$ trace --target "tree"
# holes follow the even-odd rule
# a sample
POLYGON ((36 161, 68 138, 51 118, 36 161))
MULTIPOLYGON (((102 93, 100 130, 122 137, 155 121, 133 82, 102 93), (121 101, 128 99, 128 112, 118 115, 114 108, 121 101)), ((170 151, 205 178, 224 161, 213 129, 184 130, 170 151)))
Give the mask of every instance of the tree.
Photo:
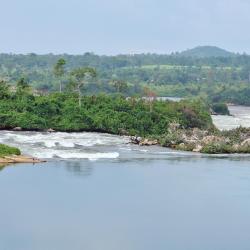
POLYGON ((8 97, 10 93, 9 92, 9 86, 7 84, 4 80, 0 80, 0 99, 3 99, 8 97))
POLYGON ((62 77, 64 76, 65 72, 65 66, 66 62, 62 57, 61 60, 60 58, 54 66, 53 72, 55 77, 59 79, 59 90, 61 94, 62 91, 62 77))
POLYGON ((74 88, 75 88, 78 93, 78 97, 79 107, 81 107, 82 89, 85 84, 90 80, 96 77, 97 74, 95 69, 93 68, 88 67, 84 67, 82 68, 78 68, 72 71, 71 74, 71 75, 73 78, 72 84, 74 88))
POLYGON ((144 87, 144 93, 146 97, 147 102, 148 101, 150 109, 150 112, 154 111, 153 110, 153 103, 155 100, 157 96, 156 93, 149 88, 148 87, 144 87))
POLYGON ((116 92, 120 93, 124 93, 128 88, 128 86, 127 82, 126 82, 122 80, 112 80, 112 82, 111 82, 114 87, 116 90, 116 92))
POLYGON ((24 79, 23 77, 19 79, 16 86, 16 94, 19 96, 23 96, 29 94, 31 90, 31 88, 28 82, 25 78, 24 79))

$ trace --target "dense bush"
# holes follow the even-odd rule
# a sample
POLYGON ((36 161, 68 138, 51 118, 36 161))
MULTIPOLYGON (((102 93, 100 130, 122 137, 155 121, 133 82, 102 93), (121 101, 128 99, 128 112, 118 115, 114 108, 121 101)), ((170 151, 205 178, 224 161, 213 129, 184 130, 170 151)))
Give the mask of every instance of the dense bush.
POLYGON ((78 106, 77 94, 52 94, 45 96, 34 96, 27 93, 20 96, 14 93, 7 98, 0 100, 0 129, 8 129, 16 127, 21 127, 27 130, 42 130, 52 128, 61 131, 94 131, 118 134, 122 131, 127 134, 144 136, 153 135, 160 135, 166 133, 170 122, 176 121, 183 127, 192 127, 207 128, 212 126, 211 118, 209 114, 208 107, 199 100, 193 101, 182 101, 178 103, 171 102, 157 101, 150 103, 148 101, 140 99, 127 99, 121 96, 109 96, 105 95, 91 96, 84 96, 82 99, 82 107, 78 106))
POLYGON ((177 132, 171 132, 167 133, 160 138, 160 144, 165 147, 172 147, 174 145, 178 145, 182 143, 183 141, 182 134, 177 132))
POLYGON ((223 142, 213 142, 206 145, 202 148, 201 153, 214 154, 226 154, 236 152, 234 151, 232 146, 227 144, 223 142))
POLYGON ((227 104, 223 103, 215 103, 211 105, 212 110, 217 114, 222 115, 230 115, 230 114, 227 104))

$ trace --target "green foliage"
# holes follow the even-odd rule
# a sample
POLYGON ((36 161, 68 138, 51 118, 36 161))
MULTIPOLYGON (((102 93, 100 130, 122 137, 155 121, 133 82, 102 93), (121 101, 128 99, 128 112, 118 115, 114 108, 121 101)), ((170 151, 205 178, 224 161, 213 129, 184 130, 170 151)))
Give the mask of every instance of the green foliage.
POLYGON ((246 55, 239 55, 231 54, 216 48, 196 48, 190 55, 182 54, 161 55, 153 54, 119 55, 117 56, 99 56, 92 53, 87 53, 83 55, 39 55, 34 54, 24 55, 0 54, 0 77, 3 79, 8 79, 8 83, 13 84, 22 76, 28 77, 31 87, 42 92, 53 92, 58 91, 58 80, 60 83, 60 90, 66 90, 66 84, 69 79, 69 72, 77 68, 95 68, 98 72, 98 79, 93 80, 90 84, 85 84, 85 93, 89 94, 122 92, 125 96, 131 96, 135 94, 143 94, 143 87, 148 86, 159 95, 164 96, 174 96, 183 97, 204 96, 209 98, 210 102, 229 102, 250 105, 249 93, 250 93, 249 79, 250 65, 250 56, 246 55), (112 79, 126 82, 128 87, 123 91, 111 84, 112 79))
POLYGON ((212 110, 217 114, 222 115, 230 115, 230 114, 227 104, 223 103, 215 103, 211 105, 212 110))
POLYGON ((14 147, 12 147, 2 144, 0 144, 0 157, 8 156, 13 155, 21 155, 21 153, 19 149, 14 147))
POLYGON ((53 72, 55 76, 59 78, 63 76, 65 73, 65 67, 66 61, 62 58, 60 58, 54 66, 53 72))
POLYGON ((81 106, 76 105, 79 97, 76 93, 57 93, 44 96, 35 96, 31 95, 25 98, 17 98, 15 94, 6 99, 0 99, 0 129, 10 129, 18 126, 30 130, 41 130, 51 128, 61 131, 97 131, 118 134, 122 131, 127 134, 144 136, 157 135, 161 135, 167 132, 169 124, 174 121, 178 122, 183 126, 196 125, 202 127, 208 127, 212 126, 212 122, 207 116, 208 112, 204 106, 197 107, 198 103, 194 101, 183 101, 179 103, 158 101, 153 101, 151 112, 146 100, 132 98, 126 99, 120 95, 116 96, 101 95, 93 96, 85 96, 81 97, 81 106), (183 107, 192 111, 192 118, 183 115, 183 107), (201 124, 200 120, 204 121, 201 124))
POLYGON ((0 99, 4 99, 9 97, 10 93, 9 91, 9 87, 5 81, 1 80, 0 83, 0 99))
POLYGON ((73 77, 71 84, 74 87, 78 93, 78 100, 79 106, 80 108, 82 104, 81 99, 82 92, 82 88, 87 82, 96 77, 97 74, 95 68, 85 67, 83 68, 79 68, 75 69, 71 72, 71 76, 73 77))
POLYGON ((53 72, 55 76, 59 81, 60 86, 59 89, 61 93, 62 91, 62 77, 64 76, 65 72, 65 67, 66 61, 62 58, 60 58, 54 66, 53 71, 53 72))
POLYGON ((248 128, 246 128, 241 127, 228 131, 217 131, 217 134, 213 133, 216 135, 222 137, 220 138, 225 138, 227 139, 221 142, 214 142, 207 145, 203 148, 201 152, 204 153, 214 154, 225 153, 250 153, 250 147, 249 143, 245 143, 243 142, 248 140, 250 136, 250 129, 248 128))
POLYGON ((92 77, 96 77, 97 74, 95 69, 94 68, 86 67, 82 67, 84 68, 80 68, 74 69, 71 73, 71 75, 74 76, 77 81, 77 82, 81 82, 87 78, 88 76, 92 77))
POLYGON ((117 93, 122 93, 126 92, 127 88, 128 90, 128 86, 127 82, 126 82, 122 80, 112 80, 111 84, 113 85, 116 90, 117 93))
POLYGON ((241 84, 237 86, 235 85, 227 86, 224 90, 217 93, 211 93, 211 99, 210 97, 211 102, 215 102, 220 101, 238 104, 243 105, 250 105, 250 97, 249 99, 250 93, 250 88, 249 83, 245 84, 241 84))
POLYGON ((250 138, 250 128, 238 127, 240 128, 233 129, 229 131, 222 131, 218 133, 224 137, 228 138, 234 143, 239 143, 246 139, 250 138))
POLYGON ((196 128, 194 127, 201 128, 205 128, 203 129, 211 128, 212 120, 210 115, 209 108, 202 100, 198 99, 194 99, 194 100, 180 102, 181 108, 180 108, 182 124, 181 125, 186 128, 196 128), (188 105, 185 104, 188 103, 188 105))
POLYGON ((214 154, 223 154, 234 153, 235 151, 232 146, 224 142, 214 142, 206 145, 202 148, 201 153, 214 154))
POLYGON ((20 97, 25 96, 31 93, 31 88, 28 82, 25 78, 21 77, 23 78, 21 78, 17 81, 16 90, 16 96, 20 97))
POLYGON ((232 57, 236 55, 223 49, 219 48, 215 46, 199 46, 185 51, 184 51, 179 54, 181 56, 192 57, 197 58, 201 58, 218 57, 225 57, 223 58, 232 57))
POLYGON ((164 134, 160 139, 160 144, 165 147, 172 147, 174 145, 178 145, 182 143, 183 141, 182 135, 177 130, 176 132, 172 132, 164 134))
POLYGON ((191 143, 187 144, 182 143, 178 145, 174 148, 177 150, 185 151, 189 151, 192 152, 196 147, 195 143, 191 143))

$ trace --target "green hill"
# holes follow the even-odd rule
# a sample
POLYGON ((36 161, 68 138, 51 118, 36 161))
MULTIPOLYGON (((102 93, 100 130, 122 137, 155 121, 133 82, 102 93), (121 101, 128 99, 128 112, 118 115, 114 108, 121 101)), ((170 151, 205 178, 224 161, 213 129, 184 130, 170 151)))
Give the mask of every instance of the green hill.
POLYGON ((217 47, 215 46, 199 46, 192 49, 189 49, 180 53, 179 55, 181 56, 190 57, 200 58, 217 57, 230 57, 236 55, 233 53, 217 47))

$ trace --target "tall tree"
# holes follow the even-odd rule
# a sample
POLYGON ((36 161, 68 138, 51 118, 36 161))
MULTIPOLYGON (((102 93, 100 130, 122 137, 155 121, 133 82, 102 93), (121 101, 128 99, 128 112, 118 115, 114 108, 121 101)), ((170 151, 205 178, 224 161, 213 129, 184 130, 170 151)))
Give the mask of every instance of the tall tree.
POLYGON ((154 111, 153 110, 153 104, 156 99, 157 95, 156 93, 149 88, 148 87, 144 87, 144 93, 146 97, 146 101, 148 102, 150 108, 150 112, 154 111))
POLYGON ((29 94, 30 94, 31 90, 31 88, 28 82, 25 78, 23 78, 23 77, 19 79, 16 86, 16 92, 17 96, 23 96, 29 94))
POLYGON ((90 80, 96 77, 97 74, 95 69, 93 68, 88 67, 84 67, 82 68, 78 68, 74 70, 71 73, 72 78, 73 76, 73 82, 74 87, 78 93, 78 99, 79 107, 81 107, 82 91, 83 86, 90 80))
POLYGON ((120 80, 112 80, 111 84, 113 85, 116 90, 116 92, 121 93, 123 93, 128 89, 128 85, 126 81, 120 80))
POLYGON ((4 80, 0 80, 0 99, 3 99, 8 97, 10 93, 9 91, 9 87, 5 81, 4 80))
POLYGON ((53 72, 55 76, 59 81, 59 90, 61 94, 62 91, 62 79, 65 73, 65 69, 66 61, 62 58, 57 61, 57 62, 54 66, 53 72))

